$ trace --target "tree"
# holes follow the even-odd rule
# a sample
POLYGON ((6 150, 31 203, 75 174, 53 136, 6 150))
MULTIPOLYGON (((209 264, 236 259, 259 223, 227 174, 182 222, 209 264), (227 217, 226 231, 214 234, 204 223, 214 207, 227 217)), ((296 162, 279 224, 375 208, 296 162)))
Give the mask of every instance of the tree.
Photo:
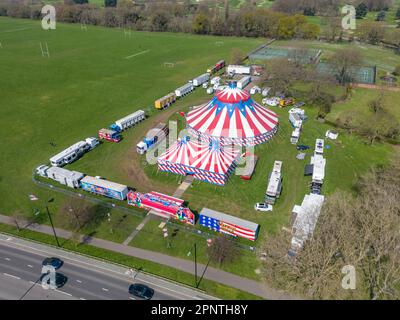
POLYGON ((208 18, 205 14, 200 13, 195 16, 192 25, 192 29, 194 33, 201 34, 208 34, 210 30, 210 22, 208 18))
POLYGON ((78 230, 90 223, 92 219, 94 219, 96 213, 95 211, 95 207, 91 206, 89 203, 82 199, 72 198, 68 198, 62 205, 60 209, 61 218, 67 227, 74 230, 78 230))
POLYGON ((361 2, 356 8, 356 19, 362 19, 367 15, 368 11, 368 9, 364 2, 361 2))
POLYGON ((168 27, 168 25, 170 18, 167 12, 163 10, 158 10, 152 14, 150 18, 150 27, 152 31, 166 31, 168 27))
POLYGON ((376 19, 376 21, 384 21, 384 20, 386 16, 386 12, 385 11, 381 11, 377 14, 376 19))
POLYGON ((209 257, 211 261, 219 264, 219 266, 226 262, 231 262, 237 257, 238 253, 238 249, 234 241, 226 236, 220 236, 212 240, 211 246, 207 248, 207 252, 209 257))
POLYGON ((347 49, 342 49, 335 52, 331 58, 330 61, 335 70, 336 76, 340 84, 344 85, 353 81, 352 69, 356 68, 362 64, 363 58, 360 51, 355 49, 349 48, 345 48, 347 49))
POLYGON ((400 8, 398 8, 396 12, 395 18, 400 20, 400 8))
POLYGON ((361 41, 367 42, 375 45, 378 44, 384 39, 385 35, 385 28, 381 23, 375 22, 368 22, 370 23, 365 23, 358 28, 358 36, 361 41))
POLYGON ((321 299, 400 299, 400 253, 398 249, 400 245, 400 204, 397 200, 400 189, 400 158, 398 154, 392 165, 384 169, 375 169, 361 179, 356 186, 356 196, 341 192, 337 192, 327 198, 321 212, 314 232, 294 258, 290 258, 287 253, 290 246, 291 235, 285 232, 268 238, 263 247, 266 258, 263 264, 263 274, 267 280, 284 289, 298 292, 310 298, 321 299), (342 268, 349 265, 354 266, 356 273, 356 290, 344 290, 341 285, 343 277, 342 268))
POLYGON ((117 0, 104 0, 104 3, 105 7, 116 7, 117 5, 117 0))
POLYGON ((235 65, 239 65, 242 64, 243 60, 244 60, 246 55, 241 49, 237 48, 233 48, 231 51, 231 56, 230 63, 235 65))

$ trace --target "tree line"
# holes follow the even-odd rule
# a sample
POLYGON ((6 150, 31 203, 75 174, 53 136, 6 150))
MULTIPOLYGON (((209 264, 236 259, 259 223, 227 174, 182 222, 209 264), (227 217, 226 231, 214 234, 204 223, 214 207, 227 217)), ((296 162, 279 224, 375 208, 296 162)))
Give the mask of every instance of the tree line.
MULTIPOLYGON (((282 39, 291 39, 295 38, 310 39, 318 38, 320 31, 319 26, 309 23, 303 15, 290 15, 250 5, 243 6, 238 10, 229 10, 229 6, 222 8, 215 5, 211 5, 206 1, 194 5, 189 1, 180 2, 173 0, 167 2, 149 1, 139 4, 126 0, 119 0, 115 7, 102 7, 92 4, 76 4, 71 0, 67 0, 63 3, 55 4, 57 15, 57 21, 71 23, 82 23, 112 27, 122 27, 140 31, 181 32, 198 34, 228 36, 263 37, 282 39)), ((23 0, 4 0, 0 5, 0 16, 8 16, 18 18, 40 19, 42 16, 41 12, 42 4, 34 1, 27 2, 23 0)))

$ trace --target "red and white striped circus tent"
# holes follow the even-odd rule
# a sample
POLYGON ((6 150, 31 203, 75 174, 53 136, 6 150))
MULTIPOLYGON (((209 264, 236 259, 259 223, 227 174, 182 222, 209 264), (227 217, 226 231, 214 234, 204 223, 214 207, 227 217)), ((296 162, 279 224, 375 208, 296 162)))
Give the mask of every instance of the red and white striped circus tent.
POLYGON ((197 141, 191 141, 190 136, 176 141, 165 153, 158 157, 158 166, 161 171, 170 172, 182 175, 191 175, 196 179, 222 186, 224 186, 230 175, 235 169, 240 153, 237 149, 232 146, 221 147, 218 141, 213 140, 208 144, 201 143, 197 141))
POLYGON ((243 146, 254 146, 265 142, 272 138, 278 128, 278 118, 275 113, 252 100, 248 92, 237 88, 236 83, 231 83, 227 88, 217 93, 212 100, 207 103, 196 108, 188 113, 186 117, 188 130, 191 135, 208 143, 212 138, 219 139, 222 145, 233 144, 243 146))

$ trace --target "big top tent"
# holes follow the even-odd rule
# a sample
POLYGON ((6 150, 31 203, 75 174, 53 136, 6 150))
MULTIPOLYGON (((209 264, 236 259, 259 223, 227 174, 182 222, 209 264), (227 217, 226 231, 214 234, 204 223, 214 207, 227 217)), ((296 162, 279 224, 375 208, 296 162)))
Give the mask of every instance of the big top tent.
POLYGON ((188 130, 191 135, 207 143, 212 139, 218 139, 224 145, 233 144, 243 146, 254 146, 265 142, 272 138, 278 128, 278 117, 274 112, 262 106, 251 99, 250 95, 247 91, 237 88, 236 83, 232 83, 225 89, 218 92, 211 101, 194 109, 188 113, 186 117, 188 130))
POLYGON ((158 158, 158 166, 161 171, 170 172, 182 175, 191 175, 196 179, 222 186, 224 186, 230 175, 235 169, 240 152, 232 146, 221 147, 218 141, 212 139, 208 144, 200 143, 197 141, 192 141, 189 136, 176 141, 167 151, 158 158))

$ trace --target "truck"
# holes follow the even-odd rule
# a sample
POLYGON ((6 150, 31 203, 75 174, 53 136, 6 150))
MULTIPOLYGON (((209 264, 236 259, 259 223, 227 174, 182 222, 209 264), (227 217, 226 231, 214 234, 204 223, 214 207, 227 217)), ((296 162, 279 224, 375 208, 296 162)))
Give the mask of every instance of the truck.
POLYGON ((219 84, 221 79, 220 77, 213 77, 210 81, 211 85, 219 84))
POLYGON ((117 120, 114 124, 110 125, 109 129, 110 129, 117 132, 121 132, 135 125, 141 121, 145 119, 145 113, 143 110, 139 110, 121 119, 117 120))
POLYGON ((252 74, 251 73, 251 68, 250 66, 238 65, 228 65, 227 70, 228 73, 248 75, 252 74))
POLYGON ((291 136, 290 140, 291 144, 295 144, 294 145, 298 143, 300 136, 301 131, 300 127, 296 127, 292 133, 291 136))
POLYGON ((274 164, 273 169, 269 176, 269 180, 266 193, 265 196, 265 202, 272 205, 276 202, 276 199, 280 196, 282 189, 282 161, 275 161, 274 164))
POLYGON ((203 74, 199 76, 194 79, 193 80, 193 86, 197 87, 202 85, 204 83, 208 81, 210 77, 211 76, 207 73, 206 73, 204 74, 203 74))
POLYGON ((285 99, 281 99, 279 103, 279 104, 281 108, 289 106, 294 104, 295 102, 295 100, 291 98, 287 98, 285 99))
POLYGON ((237 88, 242 89, 244 89, 251 81, 251 77, 249 76, 244 76, 246 77, 242 77, 237 83, 237 88))
POLYGON ((221 60, 217 62, 215 66, 217 71, 218 71, 225 67, 225 60, 221 60))
POLYGON ((84 178, 84 174, 76 171, 71 171, 63 168, 57 167, 49 167, 45 172, 47 178, 51 179, 58 182, 63 185, 67 186, 71 188, 79 188, 80 186, 80 181, 84 178))
POLYGON ((188 83, 183 86, 175 90, 175 94, 178 98, 182 97, 186 95, 194 90, 194 88, 193 84, 189 83, 188 83))
POLYGON ((319 155, 323 155, 324 151, 324 140, 322 139, 316 139, 315 150, 315 154, 319 155))
POLYGON ((122 138, 121 137, 120 133, 114 130, 106 129, 104 128, 99 130, 98 135, 100 139, 104 139, 113 142, 120 142, 122 138))
POLYGON ((95 148, 95 147, 99 145, 99 140, 97 138, 93 137, 89 137, 85 139, 85 141, 88 145, 90 149, 91 150, 95 148))
POLYGON ((127 186, 124 185, 90 176, 87 176, 80 180, 80 186, 83 190, 100 195, 119 200, 125 200, 129 191, 127 186))
POLYGON ((175 102, 177 97, 175 93, 176 92, 172 92, 155 101, 155 108, 160 110, 170 106, 171 104, 175 102))
POLYGON ((90 150, 90 147, 86 141, 80 141, 62 151, 49 159, 52 166, 56 166, 60 167, 67 164, 74 162, 76 160, 86 152, 90 150))
POLYGON ((164 123, 159 123, 157 126, 150 130, 145 138, 137 144, 137 152, 140 154, 144 154, 158 143, 168 136, 169 130, 166 124, 164 123))

